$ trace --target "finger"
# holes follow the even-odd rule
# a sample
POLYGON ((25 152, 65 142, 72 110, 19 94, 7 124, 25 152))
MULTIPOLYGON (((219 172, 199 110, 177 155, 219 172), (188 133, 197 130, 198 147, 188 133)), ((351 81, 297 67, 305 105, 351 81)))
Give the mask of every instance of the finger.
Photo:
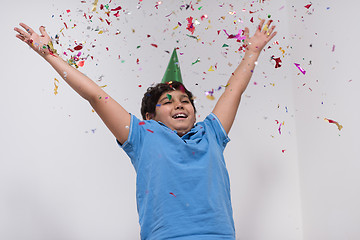
POLYGON ((268 36, 272 34, 272 33, 275 28, 275 26, 272 26, 269 30, 267 34, 268 36))
POLYGON ((30 34, 29 34, 22 30, 16 27, 13 29, 20 34, 19 35, 23 37, 24 38, 30 38, 30 34))
POLYGON ((25 41, 25 37, 19 34, 17 34, 16 37, 22 41, 25 41))
POLYGON ((275 33, 272 33, 269 37, 268 41, 271 41, 272 38, 276 36, 277 32, 273 32, 275 33))
POLYGON ((245 38, 249 38, 249 28, 245 27, 244 32, 243 30, 243 34, 247 37, 245 38))
POLYGON ((273 21, 273 20, 269 20, 267 23, 267 24, 269 28, 271 24, 273 21))
POLYGON ((35 34, 34 30, 25 24, 24 23, 20 23, 20 27, 21 25, 31 36, 34 32, 35 34))
POLYGON ((44 26, 41 26, 39 29, 41 34, 46 37, 49 37, 46 31, 44 26))
POLYGON ((265 21, 265 19, 262 19, 258 26, 258 31, 262 31, 261 30, 263 27, 263 25, 265 21))

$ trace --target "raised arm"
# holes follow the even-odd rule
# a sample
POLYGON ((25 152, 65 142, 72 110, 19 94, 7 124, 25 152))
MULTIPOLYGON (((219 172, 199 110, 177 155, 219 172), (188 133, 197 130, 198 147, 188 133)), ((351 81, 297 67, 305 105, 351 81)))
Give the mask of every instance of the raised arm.
POLYGON ((245 27, 244 35, 245 33, 247 47, 243 59, 230 78, 228 82, 224 92, 219 99, 212 112, 218 117, 224 128, 228 134, 233 123, 240 103, 241 97, 243 93, 247 87, 250 80, 251 79, 256 62, 262 50, 265 46, 276 34, 276 32, 273 32, 275 25, 269 28, 272 22, 271 20, 263 27, 265 20, 262 20, 259 25, 257 30, 253 37, 249 38, 249 29, 245 27))
POLYGON ((36 52, 46 60, 59 74, 79 95, 88 101, 109 129, 120 143, 124 143, 127 139, 129 132, 130 118, 130 114, 118 103, 113 99, 94 82, 78 70, 71 66, 57 55, 52 46, 50 38, 46 32, 44 26, 40 27, 40 31, 41 35, 39 35, 32 29, 23 23, 19 25, 25 29, 25 31, 16 27, 14 29, 18 34, 15 36, 26 43, 36 52))

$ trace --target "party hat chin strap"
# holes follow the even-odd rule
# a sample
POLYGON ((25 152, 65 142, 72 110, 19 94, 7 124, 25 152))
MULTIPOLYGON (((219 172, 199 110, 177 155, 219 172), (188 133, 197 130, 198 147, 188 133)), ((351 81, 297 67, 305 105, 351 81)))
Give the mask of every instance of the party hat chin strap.
POLYGON ((173 52, 166 70, 162 80, 161 83, 175 82, 179 82, 182 83, 182 78, 180 68, 180 66, 176 51, 176 48, 174 48, 173 52))

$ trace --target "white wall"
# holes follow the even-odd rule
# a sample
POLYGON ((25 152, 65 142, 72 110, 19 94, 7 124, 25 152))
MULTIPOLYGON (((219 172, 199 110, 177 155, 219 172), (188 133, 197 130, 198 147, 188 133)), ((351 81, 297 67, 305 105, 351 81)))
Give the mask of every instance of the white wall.
MULTIPOLYGON (((359 176, 358 124, 360 115, 355 105, 359 100, 359 84, 357 62, 357 40, 359 35, 355 18, 359 4, 355 0, 346 2, 326 1, 312 1, 313 5, 308 11, 304 6, 310 2, 273 0, 257 1, 201 1, 191 10, 179 10, 184 1, 167 0, 156 9, 156 1, 112 1, 114 7, 120 5, 129 11, 117 20, 112 16, 112 26, 100 22, 97 17, 108 18, 100 11, 90 23, 83 16, 93 1, 37 1, 4 2, 2 6, 1 63, 2 94, 0 128, 0 238, 8 240, 56 239, 85 240, 139 239, 135 195, 135 173, 129 159, 117 146, 113 137, 87 103, 62 81, 59 86, 59 95, 54 95, 54 77, 60 79, 55 71, 44 61, 16 38, 12 28, 22 21, 37 29, 44 24, 52 37, 59 32, 66 22, 69 26, 78 25, 73 29, 64 30, 59 39, 64 48, 73 47, 75 41, 86 41, 85 53, 94 56, 94 61, 88 60, 81 70, 100 85, 107 85, 105 90, 129 111, 140 117, 140 100, 147 87, 160 81, 167 65, 173 47, 179 47, 179 56, 184 82, 197 98, 198 120, 202 120, 214 107, 215 101, 206 99, 204 92, 225 84, 234 69, 241 59, 242 54, 236 51, 240 45, 233 40, 228 40, 222 29, 234 34, 247 25, 254 32, 258 18, 271 14, 279 33, 276 38, 280 45, 274 44, 262 54, 252 80, 242 100, 225 155, 231 179, 233 207, 238 240, 356 239, 359 235, 359 176), (195 35, 200 37, 199 42, 187 36, 186 19, 191 15, 202 23, 196 26, 195 35), (339 121, 344 127, 341 131, 325 121, 324 117, 339 121), (271 55, 282 58, 282 67, 275 70, 271 55), (308 72, 303 76, 294 65, 298 62, 308 72), (91 29, 98 27, 109 30, 101 36, 91 29), (210 22, 199 20, 203 14, 207 14, 210 22), (213 73, 207 70, 217 63, 217 69, 213 73), (198 58, 202 59, 200 63, 191 65, 198 58), (227 49, 221 47, 224 43, 231 46, 227 49), (284 122, 280 134, 277 128, 284 122), (174 30, 178 22, 183 24, 174 30)), ((217 91, 214 97, 219 98, 222 91, 217 91)))
POLYGON ((307 15, 305 7, 309 1, 289 1, 290 34, 292 43, 292 61, 299 63, 307 71, 306 75, 297 75, 299 71, 294 66, 292 76, 294 83, 294 93, 296 105, 296 129, 298 140, 299 163, 304 234, 304 239, 309 240, 325 239, 329 240, 342 239, 360 239, 360 197, 359 178, 360 162, 359 141, 358 137, 360 132, 359 126, 360 114, 357 105, 360 101, 359 88, 359 54, 358 41, 360 34, 358 30, 358 10, 360 6, 360 1, 312 1, 313 5, 307 15), (324 118, 338 121, 344 128, 340 132, 336 125, 327 123, 324 118))

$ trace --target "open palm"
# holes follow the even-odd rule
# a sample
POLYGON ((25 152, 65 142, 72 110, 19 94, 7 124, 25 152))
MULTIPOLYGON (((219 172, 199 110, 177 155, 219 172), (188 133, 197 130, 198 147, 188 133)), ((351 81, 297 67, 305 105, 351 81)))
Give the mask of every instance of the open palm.
POLYGON ((252 52, 256 53, 260 53, 261 51, 266 45, 277 33, 278 32, 273 32, 275 28, 275 26, 270 27, 272 20, 269 20, 265 26, 263 26, 265 21, 263 18, 259 24, 257 30, 254 35, 250 38, 249 35, 249 29, 245 27, 244 34, 246 37, 247 50, 249 50, 252 52))
POLYGON ((50 41, 50 37, 48 35, 45 30, 45 27, 42 26, 39 28, 41 35, 37 34, 34 30, 25 24, 20 22, 20 26, 24 28, 25 30, 15 27, 14 30, 19 33, 15 36, 18 38, 29 45, 32 49, 42 56, 46 56, 50 53, 48 45, 50 41))

